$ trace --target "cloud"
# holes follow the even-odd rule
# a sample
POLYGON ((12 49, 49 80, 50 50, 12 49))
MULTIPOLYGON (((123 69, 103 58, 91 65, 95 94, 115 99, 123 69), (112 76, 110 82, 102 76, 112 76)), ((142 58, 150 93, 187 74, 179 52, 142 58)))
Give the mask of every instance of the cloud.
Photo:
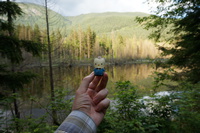
MULTIPOLYGON (((50 2, 51 7, 54 11, 58 12, 63 15, 68 16, 74 16, 82 14, 92 13, 111 12, 141 12, 150 13, 148 5, 144 3, 147 0, 48 0, 49 4, 50 2)), ((44 5, 44 0, 35 0, 34 4, 35 3, 36 3, 44 5)), ((32 0, 15 0, 17 1, 28 2, 32 2, 32 0)))
POLYGON ((134 12, 144 12, 149 13, 148 9, 148 5, 143 3, 146 0, 65 0, 58 0, 57 2, 61 9, 63 14, 67 16, 72 16, 76 15, 89 13, 96 12, 134 12))

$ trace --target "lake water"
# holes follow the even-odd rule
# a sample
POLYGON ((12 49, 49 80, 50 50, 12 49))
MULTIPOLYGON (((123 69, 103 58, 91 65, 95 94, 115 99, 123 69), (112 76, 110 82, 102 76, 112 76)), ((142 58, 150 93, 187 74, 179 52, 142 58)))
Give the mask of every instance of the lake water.
MULTIPOLYGON (((22 98, 19 103, 20 107, 21 117, 26 116, 32 114, 34 118, 35 117, 42 116, 47 111, 43 107, 50 102, 50 91, 49 72, 48 67, 43 67, 41 68, 34 68, 32 71, 38 74, 38 78, 33 81, 30 85, 26 86, 23 92, 21 92, 22 98), (30 97, 35 100, 30 101, 30 97)), ((138 88, 138 92, 142 95, 149 95, 151 92, 151 90, 153 79, 151 76, 152 72, 154 71, 153 64, 128 64, 124 65, 108 65, 105 67, 106 71, 108 74, 109 78, 107 86, 109 93, 108 97, 112 97, 112 96, 115 91, 115 83, 118 81, 125 81, 129 80, 134 85, 138 88)), ((84 77, 89 74, 93 71, 93 67, 91 66, 85 66, 67 67, 61 66, 63 67, 53 67, 54 80, 54 84, 55 90, 67 90, 66 96, 73 96, 80 83, 83 78, 84 77)))
MULTIPOLYGON (((139 92, 149 94, 149 92, 152 86, 152 82, 153 80, 151 76, 152 72, 154 71, 153 64, 127 64, 125 65, 109 65, 105 67, 106 71, 108 74, 109 78, 107 86, 107 88, 109 91, 109 97, 110 95, 111 97, 115 90, 115 82, 120 81, 125 81, 129 80, 134 85, 138 88, 139 92)), ((65 67, 61 66, 63 67, 53 67, 54 81, 54 85, 55 89, 61 89, 68 90, 72 93, 74 93, 83 78, 84 77, 89 74, 93 71, 93 67, 91 66, 83 66, 69 67, 65 67)), ((50 91, 49 72, 48 67, 45 67, 41 68, 36 68, 32 71, 39 74, 38 78, 34 80, 31 84, 25 88, 26 92, 23 97, 25 101, 26 99, 27 101, 28 95, 31 95, 37 97, 38 99, 42 98, 47 97, 50 95, 50 91)))

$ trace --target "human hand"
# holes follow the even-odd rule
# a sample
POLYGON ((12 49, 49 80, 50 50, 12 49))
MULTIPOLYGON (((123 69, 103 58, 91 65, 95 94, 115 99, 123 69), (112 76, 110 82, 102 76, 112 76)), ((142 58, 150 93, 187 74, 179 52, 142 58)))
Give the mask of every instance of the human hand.
POLYGON ((97 126, 100 124, 104 117, 106 112, 106 109, 109 107, 110 101, 108 98, 106 98, 108 91, 105 87, 106 87, 108 79, 108 76, 105 72, 103 76, 94 76, 94 72, 92 72, 92 73, 84 78, 81 83, 76 93, 75 99, 73 105, 72 110, 78 110, 82 111, 91 117, 97 126))

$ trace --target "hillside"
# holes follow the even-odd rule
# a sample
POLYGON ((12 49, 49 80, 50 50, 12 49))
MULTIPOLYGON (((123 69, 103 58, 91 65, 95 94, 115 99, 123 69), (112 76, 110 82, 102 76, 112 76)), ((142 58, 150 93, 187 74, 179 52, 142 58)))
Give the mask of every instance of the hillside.
POLYGON ((147 16, 148 14, 136 12, 119 13, 117 12, 107 12, 105 13, 97 13, 85 14, 77 16, 71 17, 67 17, 67 19, 71 21, 71 27, 69 28, 74 28, 81 27, 84 29, 88 28, 90 26, 96 33, 103 34, 108 34, 114 32, 116 32, 122 35, 129 36, 134 36, 132 35, 138 36, 144 34, 145 36, 147 35, 147 31, 142 28, 139 24, 135 22, 135 17, 138 16, 147 16))
MULTIPOLYGON (((23 13, 24 12, 22 16, 17 18, 16 22, 17 24, 21 24, 25 25, 34 26, 35 24, 39 25, 40 28, 46 28, 45 8, 43 6, 30 3, 19 3, 19 5, 22 9, 23 13)), ((70 22, 66 18, 59 14, 49 9, 48 11, 49 13, 49 25, 52 30, 54 30, 58 28, 65 28, 65 27, 70 25, 70 22)))
MULTIPOLYGON (((116 12, 96 13, 84 14, 77 16, 69 17, 65 17, 51 10, 49 10, 50 25, 52 29, 52 30, 56 30, 58 28, 62 30, 66 33, 68 33, 73 29, 77 29, 79 28, 86 29, 89 27, 93 30, 99 35, 105 34, 109 35, 112 33, 114 33, 129 37, 135 36, 138 37, 146 38, 148 36, 149 32, 143 29, 139 24, 135 22, 135 17, 138 16, 147 16, 148 14, 138 12, 134 12, 120 13, 116 12)), ((20 24, 28 25, 33 26, 37 23, 41 28, 45 28, 45 11, 43 6, 40 6, 35 4, 25 3, 27 4, 21 3, 19 3, 20 7, 24 10, 24 14, 21 18, 17 19, 17 23, 20 24)))

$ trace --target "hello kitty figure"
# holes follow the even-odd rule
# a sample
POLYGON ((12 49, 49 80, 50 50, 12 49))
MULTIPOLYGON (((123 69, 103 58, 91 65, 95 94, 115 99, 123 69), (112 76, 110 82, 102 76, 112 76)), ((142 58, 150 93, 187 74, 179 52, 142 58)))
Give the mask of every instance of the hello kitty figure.
POLYGON ((105 71, 104 67, 105 65, 105 59, 100 56, 99 57, 94 59, 94 68, 95 66, 94 71, 95 76, 103 76, 103 75, 105 71))

